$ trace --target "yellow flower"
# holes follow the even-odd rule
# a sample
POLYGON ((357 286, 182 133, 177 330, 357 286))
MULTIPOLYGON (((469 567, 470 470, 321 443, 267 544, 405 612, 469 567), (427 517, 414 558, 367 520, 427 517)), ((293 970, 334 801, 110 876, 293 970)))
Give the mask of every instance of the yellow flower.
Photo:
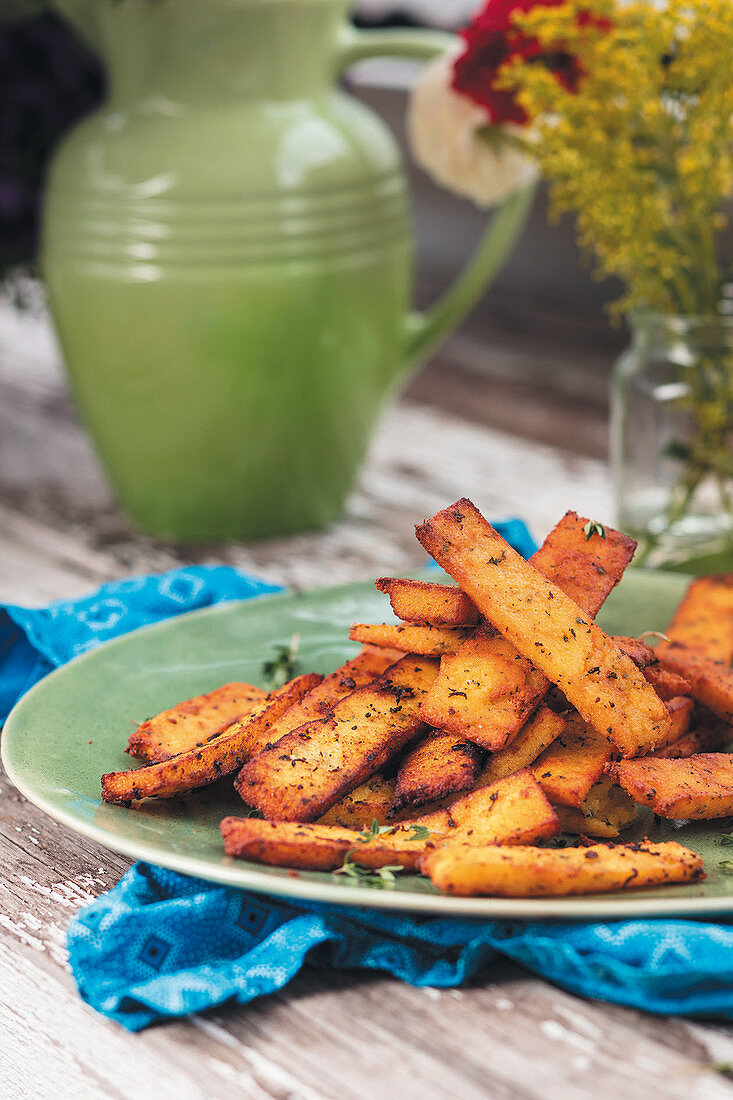
POLYGON ((617 0, 567 0, 556 7, 539 7, 515 17, 519 26, 553 51, 566 50, 579 59, 583 74, 576 93, 568 92, 543 65, 516 58, 504 68, 502 83, 515 91, 532 121, 536 139, 533 150, 550 185, 554 215, 575 212, 580 244, 594 254, 598 276, 617 275, 626 283, 626 293, 616 307, 620 310, 643 304, 667 312, 716 313, 723 277, 717 264, 715 232, 720 228, 721 202, 733 191, 733 82, 729 71, 733 51, 733 4, 728 0, 706 0, 705 4, 690 4, 688 0, 666 0, 663 6, 617 0), (610 30, 584 18, 588 13, 611 23, 610 30))

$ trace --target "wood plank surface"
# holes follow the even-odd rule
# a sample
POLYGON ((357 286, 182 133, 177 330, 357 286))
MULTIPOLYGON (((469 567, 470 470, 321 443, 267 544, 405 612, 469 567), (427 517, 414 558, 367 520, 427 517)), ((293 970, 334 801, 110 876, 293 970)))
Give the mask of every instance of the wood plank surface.
MULTIPOLYGON (((15 1098, 103 1098, 317 1100, 376 1097, 547 1098, 628 1097, 733 1098, 733 1085, 711 1063, 733 1062, 733 1034, 727 1025, 659 1018, 574 997, 505 962, 492 966, 484 981, 460 991, 418 990, 377 974, 305 970, 287 990, 246 1007, 229 1007, 132 1036, 82 1005, 67 968, 63 933, 73 911, 117 882, 129 862, 72 833, 35 810, 0 775, 0 1076, 0 1096, 15 1098)), ((225 561, 297 588, 419 567, 425 556, 411 535, 412 525, 461 494, 471 495, 488 515, 500 518, 520 511, 540 537, 568 506, 607 521, 613 519, 606 466, 599 459, 590 412, 572 446, 561 447, 556 420, 564 399, 526 392, 521 417, 513 419, 509 402, 500 424, 491 413, 491 379, 477 360, 467 366, 465 345, 452 361, 450 344, 385 417, 344 520, 325 531, 245 546, 176 548, 136 534, 119 514, 76 417, 42 316, 16 317, 0 307, 0 599, 29 605, 78 594, 110 578, 197 561, 225 561)))

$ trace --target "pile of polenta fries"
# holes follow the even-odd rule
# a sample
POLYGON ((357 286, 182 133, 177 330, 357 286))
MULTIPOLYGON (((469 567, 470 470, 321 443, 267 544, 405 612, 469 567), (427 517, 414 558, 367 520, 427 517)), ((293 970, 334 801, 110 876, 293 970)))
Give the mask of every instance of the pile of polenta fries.
POLYGON ((691 584, 670 625, 653 650, 637 638, 606 636, 594 619, 632 558, 636 543, 625 535, 569 511, 527 563, 506 543, 469 501, 464 498, 418 527, 416 537, 457 586, 383 577, 378 581, 400 624, 354 624, 349 636, 365 648, 331 675, 301 674, 270 694, 248 684, 231 684, 171 708, 140 726, 130 738, 127 751, 146 765, 101 777, 104 800, 136 806, 142 799, 175 797, 230 775, 244 804, 242 817, 226 817, 220 825, 227 855, 289 868, 373 875, 388 886, 400 870, 420 871, 448 894, 518 897, 578 894, 696 881, 704 877, 702 858, 676 842, 623 842, 620 837, 646 806, 664 819, 703 819, 733 815, 733 756, 720 751, 730 743, 733 714, 733 576, 704 577, 691 584), (575 847, 552 847, 559 833, 579 837, 575 847))

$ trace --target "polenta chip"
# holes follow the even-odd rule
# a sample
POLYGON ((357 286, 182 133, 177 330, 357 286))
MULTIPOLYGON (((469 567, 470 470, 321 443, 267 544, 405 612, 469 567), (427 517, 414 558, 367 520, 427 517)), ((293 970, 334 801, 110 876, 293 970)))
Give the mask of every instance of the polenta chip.
POLYGON ((421 626, 409 624, 352 624, 348 635, 352 640, 379 646, 386 646, 403 652, 436 657, 455 652, 471 634, 470 628, 421 626))
POLYGON ((733 755, 720 753, 702 753, 690 757, 670 759, 650 757, 622 761, 609 767, 608 774, 637 802, 648 807, 661 817, 678 820, 706 820, 733 815, 733 755))
POLYGON ((491 755, 477 782, 481 785, 485 785, 530 765, 562 734, 566 727, 566 719, 543 704, 530 719, 506 748, 491 755))
POLYGON ((525 847, 443 847, 427 850, 420 861, 420 867, 443 892, 458 896, 542 897, 597 893, 700 881, 704 876, 702 858, 676 842, 653 843, 645 841, 640 843, 615 845, 598 844, 587 847, 556 849, 525 847))
POLYGON ((432 731, 405 755, 398 772, 394 799, 393 812, 398 813, 440 800, 450 795, 472 789, 480 770, 484 755, 476 745, 464 739, 438 731, 432 731))
POLYGON ((377 681, 352 693, 334 706, 330 716, 294 730, 248 762, 238 776, 235 785, 244 801, 260 810, 268 820, 311 821, 322 816, 331 806, 382 768, 385 763, 419 734, 424 728, 418 714, 419 704, 437 673, 437 663, 423 657, 407 656, 390 667, 377 681))
POLYGON ((418 540, 457 582, 489 621, 526 658, 553 683, 557 685, 587 723, 601 735, 610 737, 628 757, 650 750, 667 737, 671 722, 665 706, 633 663, 571 598, 549 581, 510 547, 467 499, 460 501, 417 528, 418 540))
POLYGON ((614 748, 608 740, 600 737, 584 723, 577 714, 567 715, 567 727, 552 743, 532 765, 532 771, 552 804, 580 807, 602 775, 605 767, 613 758, 614 748))
POLYGON ((729 665, 733 659, 733 574, 699 577, 690 584, 666 632, 670 641, 682 645, 711 659, 729 665))
POLYGON ((167 798, 207 785, 237 770, 252 753, 258 751, 266 741, 276 723, 314 687, 323 679, 315 674, 307 674, 296 678, 281 689, 271 694, 261 706, 243 722, 234 724, 224 733, 200 747, 184 752, 166 761, 142 767, 136 770, 113 772, 102 776, 102 797, 105 802, 126 803, 150 797, 167 798))
POLYGON ((690 694, 701 703, 725 722, 733 724, 733 669, 700 653, 675 642, 669 643, 662 641, 657 645, 656 650, 664 667, 686 678, 690 683, 690 694))
POLYGON ((426 841, 415 839, 415 829, 395 825, 389 832, 366 838, 357 831, 333 825, 267 821, 250 818, 227 817, 220 824, 226 855, 271 865, 312 870, 328 871, 339 868, 347 856, 362 867, 373 869, 396 864, 402 869, 414 869, 426 846, 426 841))
POLYGON ((458 587, 435 583, 396 578, 380 578, 375 582, 378 590, 388 595, 392 609, 397 618, 410 623, 433 626, 467 626, 478 625, 480 618, 478 610, 458 587))
POLYGON ((131 756, 152 763, 167 760, 179 753, 198 747, 224 731, 235 722, 244 720, 266 697, 266 691, 245 683, 228 683, 213 691, 179 703, 142 723, 130 736, 126 752, 131 756))
MULTIPOLYGON (((443 659, 440 672, 422 707, 423 719, 437 728, 469 738, 490 751, 498 751, 513 740, 549 688, 550 682, 514 645, 485 624, 454 655, 443 659)), ((603 538, 586 536, 587 521, 570 511, 560 520, 531 560, 533 567, 577 601, 588 614, 595 615, 608 594, 619 581, 637 544, 610 527, 603 538)), ((639 660, 642 649, 653 660, 653 652, 635 639, 630 644, 635 658, 639 660)))
POLYGON ((318 820, 319 824, 335 825, 359 830, 369 826, 375 819, 380 826, 388 824, 388 816, 394 802, 396 781, 378 774, 371 777, 337 802, 318 820))

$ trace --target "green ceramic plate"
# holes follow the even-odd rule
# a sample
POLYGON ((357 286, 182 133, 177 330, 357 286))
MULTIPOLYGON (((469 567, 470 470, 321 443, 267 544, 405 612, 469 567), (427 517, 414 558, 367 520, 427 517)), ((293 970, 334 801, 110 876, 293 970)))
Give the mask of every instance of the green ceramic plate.
MULTIPOLYGON (((242 802, 222 785, 181 800, 150 802, 137 811, 100 803, 100 774, 131 765, 123 750, 128 735, 140 721, 180 700, 232 680, 262 682, 262 663, 298 632, 303 669, 328 672, 359 648, 346 637, 351 621, 383 621, 386 601, 369 582, 296 595, 279 595, 205 610, 135 632, 83 656, 47 677, 22 699, 7 722, 2 741, 2 760, 12 781, 29 800, 58 821, 116 851, 206 879, 271 894, 374 907, 456 915, 571 918, 610 917, 673 913, 691 915, 733 911, 733 877, 720 873, 719 862, 733 853, 720 845, 720 836, 731 827, 726 821, 681 826, 645 824, 654 839, 675 836, 704 856, 709 877, 701 884, 614 895, 542 900, 460 899, 439 895, 428 881, 417 876, 402 876, 393 890, 382 890, 346 883, 343 878, 315 872, 290 873, 224 857, 217 824, 225 814, 241 812, 242 802)), ((609 632, 630 634, 664 627, 686 584, 685 576, 631 572, 609 599, 599 620, 609 632)))

